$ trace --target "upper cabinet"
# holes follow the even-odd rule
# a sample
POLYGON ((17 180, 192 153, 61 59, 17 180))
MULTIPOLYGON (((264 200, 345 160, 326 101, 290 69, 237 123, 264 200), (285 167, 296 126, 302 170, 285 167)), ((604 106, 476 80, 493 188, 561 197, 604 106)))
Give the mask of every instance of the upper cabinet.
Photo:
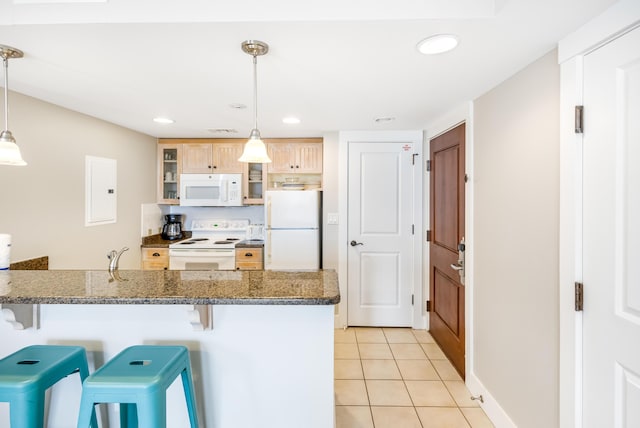
POLYGON ((182 145, 182 173, 242 173, 244 169, 243 164, 238 160, 242 154, 244 144, 241 142, 229 142, 227 143, 186 143, 182 145))
POLYGON ((282 139, 265 139, 267 149, 272 162, 267 164, 244 163, 238 161, 242 153, 247 139, 158 139, 158 203, 179 205, 180 173, 240 173, 244 176, 242 189, 244 205, 259 205, 264 203, 264 193, 267 189, 284 187, 284 183, 298 183, 306 189, 319 189, 322 184, 322 138, 282 139))
POLYGON ((244 191, 243 199, 245 205, 262 205, 264 202, 264 191, 266 190, 267 176, 266 172, 267 170, 266 164, 256 163, 245 163, 245 169, 243 173, 243 193, 244 191))
POLYGON ((181 170, 181 145, 168 143, 170 144, 159 144, 157 152, 158 177, 157 196, 158 203, 167 204, 179 204, 179 182, 181 170))
POLYGON ((298 141, 274 141, 267 144, 268 153, 272 161, 268 166, 268 173, 285 174, 322 174, 322 139, 302 139, 298 141))

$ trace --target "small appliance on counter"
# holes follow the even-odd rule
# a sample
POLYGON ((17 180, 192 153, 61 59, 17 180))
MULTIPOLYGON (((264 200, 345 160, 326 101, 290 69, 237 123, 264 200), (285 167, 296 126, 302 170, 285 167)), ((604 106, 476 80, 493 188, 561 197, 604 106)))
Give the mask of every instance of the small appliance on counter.
POLYGON ((251 224, 247 226, 247 231, 245 239, 253 241, 254 240, 264 240, 264 225, 260 224, 251 224))
POLYGON ((165 216, 165 223, 163 226, 161 236, 163 239, 170 240, 174 240, 183 238, 182 228, 183 214, 169 214, 165 216))

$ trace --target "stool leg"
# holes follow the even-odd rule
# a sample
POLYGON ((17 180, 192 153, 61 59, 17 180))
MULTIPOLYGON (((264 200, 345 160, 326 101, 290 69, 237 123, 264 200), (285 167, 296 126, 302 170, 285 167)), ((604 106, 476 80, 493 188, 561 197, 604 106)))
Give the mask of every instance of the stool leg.
POLYGON ((120 403, 120 420, 121 428, 138 428, 138 411, 137 407, 135 403, 120 403))
POLYGON ((190 421, 191 428, 198 428, 199 426, 197 414, 197 410, 191 370, 188 364, 185 369, 181 373, 182 382, 185 395, 186 403, 190 421))
POLYGON ((139 421, 138 428, 166 428, 166 391, 162 391, 155 394, 148 394, 140 398, 137 404, 139 421))
MULTIPOLYGON (((96 421, 95 408, 95 403, 83 392, 81 399, 77 428, 86 428, 96 421)), ((97 421, 96 423, 96 428, 97 428, 97 421)))
MULTIPOLYGON (((86 357, 86 354, 82 354, 82 359, 80 363, 78 368, 81 382, 81 386, 84 381, 89 375, 88 365, 86 357)), ((93 428, 98 428, 98 422, 97 424, 96 413, 94 409, 91 415, 90 426, 93 428)))
POLYGON ((9 409, 10 415, 10 424, 11 428, 42 428, 44 425, 44 393, 39 394, 28 394, 19 396, 10 401, 9 409))

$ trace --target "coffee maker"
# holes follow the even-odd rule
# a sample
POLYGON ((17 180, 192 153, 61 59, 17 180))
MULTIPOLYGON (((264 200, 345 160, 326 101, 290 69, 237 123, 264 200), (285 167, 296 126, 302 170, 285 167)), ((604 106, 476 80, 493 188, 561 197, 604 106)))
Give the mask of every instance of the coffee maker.
POLYGON ((165 223, 162 230, 161 236, 163 239, 170 240, 180 239, 183 237, 182 228, 182 222, 183 214, 169 214, 165 216, 165 223))

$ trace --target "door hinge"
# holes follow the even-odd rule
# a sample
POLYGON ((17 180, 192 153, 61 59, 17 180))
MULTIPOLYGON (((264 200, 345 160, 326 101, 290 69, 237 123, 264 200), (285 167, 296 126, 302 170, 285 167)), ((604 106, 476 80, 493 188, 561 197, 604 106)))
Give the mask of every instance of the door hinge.
POLYGON ((416 153, 415 153, 413 154, 412 155, 412 165, 415 165, 415 160, 416 156, 420 155, 416 153))
POLYGON ((426 312, 431 312, 431 304, 430 300, 426 300, 426 312))
POLYGON ((465 174, 464 177, 464 182, 467 183, 469 179, 468 174, 465 174))
POLYGON ((427 160, 426 163, 426 171, 429 172, 431 171, 431 160, 427 160))
POLYGON ((415 233, 415 226, 416 225, 412 224, 412 235, 416 234, 415 233))
POLYGON ((583 284, 579 282, 575 282, 575 311, 583 311, 583 299, 584 297, 583 284))
POLYGON ((414 303, 414 296, 412 293, 411 298, 411 304, 413 307, 414 303))
POLYGON ((432 231, 428 230, 426 232, 426 241, 429 242, 431 241, 431 232, 432 231))
POLYGON ((582 106, 575 106, 575 133, 580 134, 584 132, 584 107, 582 106))

